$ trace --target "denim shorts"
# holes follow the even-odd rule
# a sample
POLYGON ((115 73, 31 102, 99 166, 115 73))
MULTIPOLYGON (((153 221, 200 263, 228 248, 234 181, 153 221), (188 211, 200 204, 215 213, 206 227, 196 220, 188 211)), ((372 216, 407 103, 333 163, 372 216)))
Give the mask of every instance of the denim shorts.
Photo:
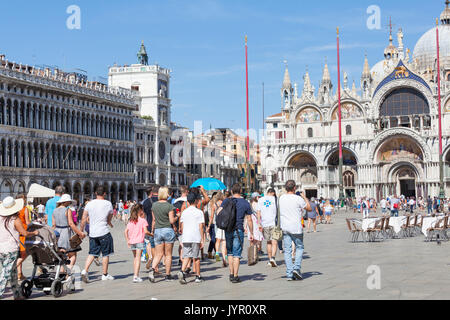
POLYGON ((145 245, 148 245, 150 242, 151 248, 155 248, 155 243, 154 238, 155 237, 151 236, 146 235, 145 238, 145 245))
POLYGON ((103 257, 107 257, 113 254, 114 254, 114 250, 113 239, 110 233, 107 234, 101 237, 95 238, 90 237, 89 240, 89 255, 96 257, 100 257, 100 253, 103 257))
POLYGON ((242 259, 242 255, 244 240, 244 231, 242 230, 236 230, 232 232, 225 232, 226 240, 226 245, 228 256, 231 256, 237 258, 242 259))
POLYGON ((169 244, 173 244, 176 240, 176 236, 174 230, 171 228, 163 228, 159 229, 156 229, 154 235, 154 241, 156 246, 167 243, 169 244))
POLYGON ((145 250, 145 244, 144 242, 143 243, 131 244, 130 246, 132 251, 133 250, 145 250))

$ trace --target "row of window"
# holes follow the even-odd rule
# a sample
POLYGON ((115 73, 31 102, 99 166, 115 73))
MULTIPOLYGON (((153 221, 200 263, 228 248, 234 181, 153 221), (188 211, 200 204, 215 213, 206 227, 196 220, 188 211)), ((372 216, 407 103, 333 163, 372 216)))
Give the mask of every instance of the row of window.
POLYGON ((133 126, 131 121, 102 116, 58 108, 22 102, 0 99, 0 124, 14 126, 69 133, 80 135, 113 139, 131 141, 133 137, 133 126))
POLYGON ((130 151, 117 151, 93 148, 82 148, 71 145, 61 145, 38 143, 13 142, 9 140, 2 140, 0 143, 0 166, 6 167, 27 168, 36 168, 60 170, 75 170, 86 171, 109 172, 133 172, 133 153, 130 151))
POLYGON ((1 83, 0 81, 0 90, 3 91, 39 98, 46 99, 58 102, 62 102, 69 103, 75 106, 81 107, 88 107, 103 111, 107 111, 117 113, 131 115, 132 111, 120 108, 115 108, 107 105, 99 104, 89 101, 81 99, 76 99, 62 95, 58 95, 43 91, 39 90, 34 90, 29 88, 25 89, 22 87, 10 86, 12 85, 1 83))

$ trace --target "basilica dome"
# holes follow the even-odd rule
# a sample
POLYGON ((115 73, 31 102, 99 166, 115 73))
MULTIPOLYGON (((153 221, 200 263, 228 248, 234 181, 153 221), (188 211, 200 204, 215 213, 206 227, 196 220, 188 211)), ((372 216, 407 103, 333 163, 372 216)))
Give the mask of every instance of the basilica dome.
MULTIPOLYGON (((413 57, 413 61, 417 61, 418 68, 421 73, 425 71, 429 68, 434 69, 435 67, 435 62, 437 58, 436 32, 436 28, 432 28, 420 38, 415 47, 413 57)), ((449 1, 446 2, 446 8, 441 15, 441 24, 439 27, 439 32, 440 52, 441 64, 447 65, 446 64, 450 63, 450 15, 449 1)))

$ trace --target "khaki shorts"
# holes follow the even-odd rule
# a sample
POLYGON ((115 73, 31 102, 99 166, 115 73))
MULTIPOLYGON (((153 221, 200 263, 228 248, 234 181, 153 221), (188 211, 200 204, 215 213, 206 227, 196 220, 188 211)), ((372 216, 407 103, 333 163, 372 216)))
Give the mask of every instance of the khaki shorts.
POLYGON ((183 243, 182 252, 182 254, 183 258, 187 258, 200 259, 201 257, 200 243, 183 243))
POLYGON ((268 241, 273 241, 272 237, 272 233, 275 227, 266 227, 268 228, 263 228, 263 232, 264 240, 270 242, 268 241))

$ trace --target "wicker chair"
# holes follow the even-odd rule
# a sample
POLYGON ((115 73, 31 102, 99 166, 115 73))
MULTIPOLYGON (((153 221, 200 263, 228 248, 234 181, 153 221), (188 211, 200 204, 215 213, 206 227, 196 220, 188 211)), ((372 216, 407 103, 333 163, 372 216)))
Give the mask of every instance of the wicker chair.
POLYGON ((381 218, 375 222, 375 226, 372 228, 367 229, 367 233, 368 235, 369 241, 375 242, 378 236, 381 235, 382 235, 383 242, 385 239, 383 233, 385 218, 381 218))
POLYGON ((400 235, 403 237, 409 237, 409 232, 410 216, 407 216, 406 222, 401 228, 400 235))

